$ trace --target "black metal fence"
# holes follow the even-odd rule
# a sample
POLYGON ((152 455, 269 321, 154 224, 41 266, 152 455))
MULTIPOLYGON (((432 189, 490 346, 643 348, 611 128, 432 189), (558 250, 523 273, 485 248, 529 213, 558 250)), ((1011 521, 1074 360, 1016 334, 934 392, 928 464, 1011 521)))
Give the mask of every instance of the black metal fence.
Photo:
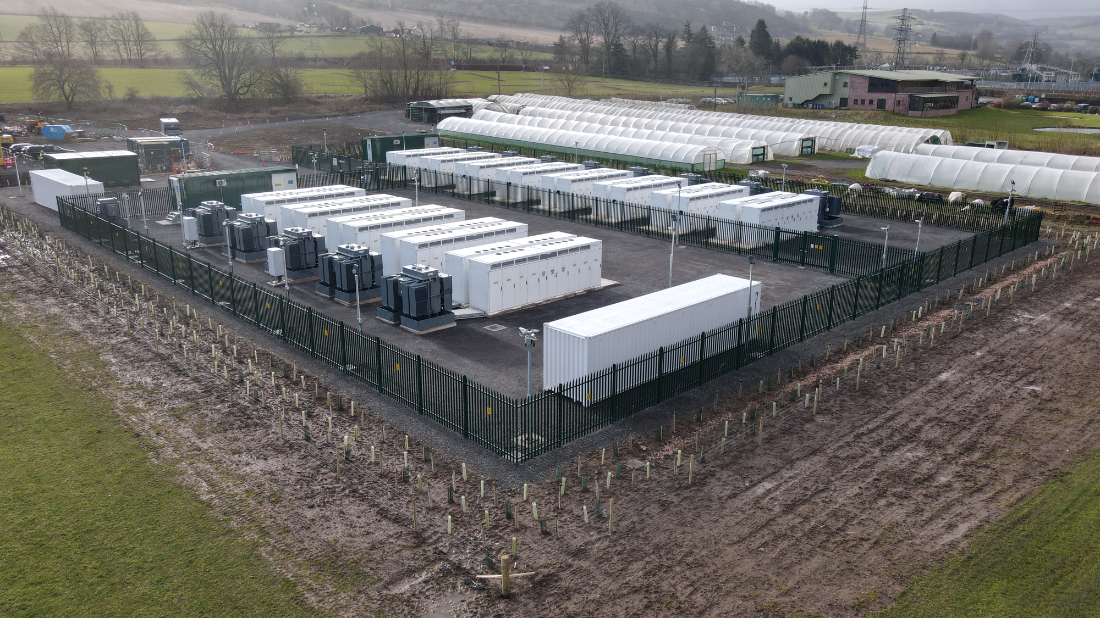
POLYGON ((57 198, 61 225, 165 278, 179 286, 397 400, 517 464, 815 335, 1039 239, 1042 213, 1030 213, 957 244, 911 258, 753 316, 536 395, 530 400, 508 397, 455 372, 385 342, 346 327, 344 323, 237 277, 140 233, 105 220, 63 198, 57 198))

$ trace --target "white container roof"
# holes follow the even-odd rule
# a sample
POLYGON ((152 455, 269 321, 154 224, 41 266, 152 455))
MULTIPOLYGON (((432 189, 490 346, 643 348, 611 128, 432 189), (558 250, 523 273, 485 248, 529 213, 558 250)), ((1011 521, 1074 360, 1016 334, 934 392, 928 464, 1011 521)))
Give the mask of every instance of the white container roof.
POLYGON ((917 147, 913 153, 917 154, 990 163, 1000 163, 1014 165, 1023 165, 1055 169, 1094 172, 1100 172, 1100 157, 1081 156, 1023 150, 995 149, 965 146, 924 144, 917 147))
POLYGON ((1016 194, 1026 197, 1100 204, 1100 172, 1055 169, 1046 167, 981 162, 959 159, 882 151, 874 155, 868 164, 866 174, 868 178, 909 184, 931 186, 957 190, 1008 193, 1014 180, 1016 194))
POLYGON ((487 138, 504 143, 525 146, 553 146, 565 151, 576 150, 610 156, 622 156, 678 166, 703 167, 713 162, 721 162, 723 168, 725 160, 720 151, 712 147, 687 144, 670 143, 613 136, 506 124, 461 118, 447 118, 436 126, 441 135, 474 139, 487 138))

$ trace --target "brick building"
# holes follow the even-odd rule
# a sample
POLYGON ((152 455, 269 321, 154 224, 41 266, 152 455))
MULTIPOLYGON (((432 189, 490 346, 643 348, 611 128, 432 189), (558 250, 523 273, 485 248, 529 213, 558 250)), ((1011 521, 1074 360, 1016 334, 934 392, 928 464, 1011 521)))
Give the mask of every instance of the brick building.
POLYGON ((866 110, 882 110, 917 117, 930 117, 956 114, 960 109, 970 109, 976 106, 976 77, 929 71, 853 70, 836 70, 786 78, 783 103, 790 107, 866 110))

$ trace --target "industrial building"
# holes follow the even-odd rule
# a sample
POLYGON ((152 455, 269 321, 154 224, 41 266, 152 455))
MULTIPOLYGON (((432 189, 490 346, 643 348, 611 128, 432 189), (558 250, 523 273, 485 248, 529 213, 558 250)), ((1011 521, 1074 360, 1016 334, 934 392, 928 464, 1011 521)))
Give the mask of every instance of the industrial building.
POLYGON ((435 124, 444 119, 454 117, 470 117, 474 112, 476 107, 480 104, 488 105, 489 101, 485 99, 473 98, 475 99, 448 99, 408 102, 404 116, 412 121, 420 121, 431 124, 435 124))
POLYGON ((971 109, 977 105, 975 83, 980 78, 933 71, 903 70, 836 70, 786 78, 784 90, 784 103, 790 107, 806 107, 830 109, 875 110, 885 111, 917 117, 932 117, 956 114, 960 110, 971 109))
POLYGON ((137 155, 130 151, 115 150, 108 151, 57 153, 43 153, 42 158, 46 168, 61 169, 77 175, 84 175, 85 171, 91 179, 101 182, 105 188, 130 187, 140 186, 140 172, 137 155))
POLYGON ((126 139, 126 146, 127 150, 136 154, 140 169, 146 173, 178 172, 182 170, 191 154, 188 140, 180 136, 173 137, 163 136, 159 137, 135 137, 126 139))

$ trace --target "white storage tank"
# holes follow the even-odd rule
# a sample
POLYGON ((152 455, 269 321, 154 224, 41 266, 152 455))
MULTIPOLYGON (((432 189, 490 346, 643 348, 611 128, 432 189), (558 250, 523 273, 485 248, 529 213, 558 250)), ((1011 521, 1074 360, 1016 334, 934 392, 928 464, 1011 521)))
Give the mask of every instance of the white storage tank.
POLYGON ((517 202, 532 198, 534 193, 523 190, 530 187, 541 188, 541 175, 583 169, 583 165, 563 162, 554 162, 552 163, 542 163, 511 168, 499 169, 496 173, 496 199, 511 202, 517 202))
POLYGON ((718 206, 718 218, 772 228, 776 227, 799 232, 813 232, 818 230, 819 197, 815 195, 797 194, 785 192, 771 192, 722 202, 718 206))
POLYGON ((266 218, 278 219, 281 205, 363 196, 367 193, 363 189, 342 185, 331 185, 320 187, 246 194, 241 195, 242 212, 260 214, 266 218))
POLYGON ((580 170, 544 175, 541 183, 543 191, 542 205, 554 210, 563 210, 589 207, 592 203, 588 198, 593 197, 593 185, 597 182, 631 178, 635 176, 631 171, 606 168, 595 168, 597 169, 580 170))
POLYGON ((57 168, 52 169, 36 170, 29 172, 31 186, 34 202, 52 210, 57 210, 57 197, 70 197, 78 195, 102 195, 104 191, 103 183, 57 168))
MULTIPOLYGON (((657 351, 661 347, 669 347, 693 337, 725 326, 759 312, 761 283, 755 279, 750 290, 748 280, 717 273, 712 276, 544 324, 543 331, 543 389, 552 389, 657 351)), ((608 396, 610 392, 596 390, 595 386, 577 387, 565 391, 570 397, 583 402, 592 402, 608 396)), ((618 391, 622 392, 653 376, 636 369, 618 374, 618 391)), ((669 373, 698 359, 697 345, 693 357, 666 354, 664 371, 669 373)), ((610 381, 602 381, 603 388, 610 388, 610 381)))
POLYGON ((615 222, 649 217, 649 210, 638 206, 650 206, 652 194, 657 191, 687 186, 687 179, 658 175, 649 175, 602 182, 593 184, 593 197, 599 199, 597 216, 615 222))
POLYGON ((417 166, 419 158, 423 156, 430 156, 454 153, 465 152, 464 150, 458 148, 444 147, 438 147, 434 148, 427 148, 390 151, 386 153, 386 163, 399 166, 417 166))
POLYGON ((328 220, 328 230, 334 236, 333 243, 362 245, 377 253, 381 253, 381 234, 404 229, 465 220, 465 213, 461 210, 447 207, 431 205, 423 205, 418 207, 400 208, 381 211, 363 216, 341 217, 328 220))
POLYGON ((529 228, 526 224, 510 221, 498 221, 479 226, 463 229, 434 231, 402 238, 397 241, 397 251, 399 267, 414 265, 426 266, 445 272, 445 254, 450 251, 525 237, 529 228))
POLYGON ((720 183, 703 183, 683 187, 679 189, 667 189, 653 192, 651 198, 651 205, 656 208, 677 212, 682 212, 700 216, 716 217, 719 202, 736 198, 750 196, 750 187, 720 183))
POLYGON ((472 257, 514 247, 541 245, 556 241, 575 237, 575 235, 563 232, 552 232, 544 234, 522 238, 491 243, 450 251, 445 254, 443 272, 451 276, 452 284, 452 299, 455 304, 465 306, 469 305, 468 294, 468 260, 472 257))
POLYGON ((502 219, 491 217, 483 217, 478 219, 455 221, 447 223, 435 224, 419 228, 397 230, 381 234, 380 244, 382 249, 378 252, 383 255, 383 274, 387 276, 399 273, 402 265, 399 259, 398 246, 399 240, 415 235, 421 235, 428 232, 458 229, 466 229, 484 226, 503 221, 502 219))
POLYGON ((584 237, 573 237, 536 245, 517 247, 471 257, 468 262, 469 307, 492 315, 601 287, 602 272, 602 241, 584 237))
POLYGON ((335 207, 351 209, 345 212, 336 213, 330 216, 341 216, 389 208, 406 207, 411 205, 411 200, 386 194, 374 194, 363 196, 306 202, 294 204, 285 204, 279 207, 279 216, 277 221, 280 231, 290 227, 306 227, 306 217, 319 211, 315 209, 335 207), (302 211, 311 211, 305 215, 302 211))

